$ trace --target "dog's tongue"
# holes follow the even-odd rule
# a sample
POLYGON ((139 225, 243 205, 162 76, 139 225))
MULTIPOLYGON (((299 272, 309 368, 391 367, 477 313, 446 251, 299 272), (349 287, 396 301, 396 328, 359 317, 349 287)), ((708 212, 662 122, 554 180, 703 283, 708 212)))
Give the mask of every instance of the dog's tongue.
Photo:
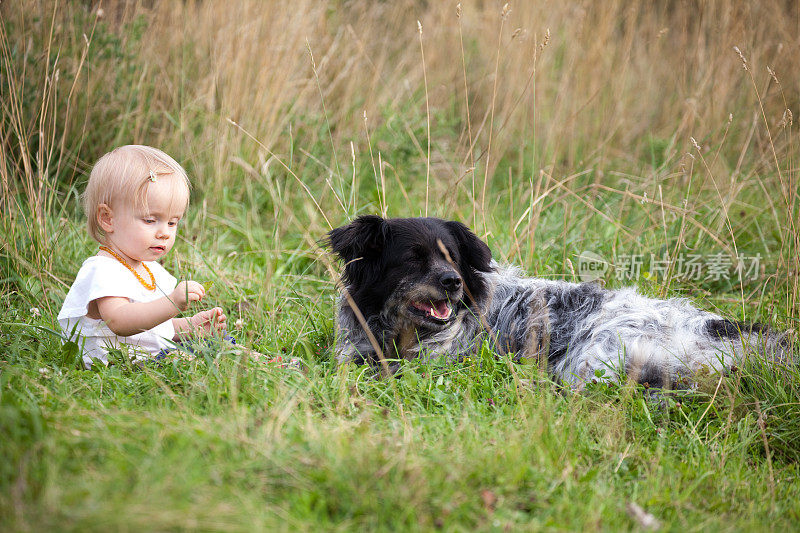
POLYGON ((449 316, 451 311, 445 300, 443 300, 436 302, 432 302, 433 304, 430 311, 432 316, 439 319, 447 319, 449 316))
POLYGON ((448 305, 446 300, 440 300, 435 302, 432 301, 428 302, 413 302, 413 306, 420 310, 425 312, 433 317, 441 320, 445 320, 449 318, 453 310, 448 305))

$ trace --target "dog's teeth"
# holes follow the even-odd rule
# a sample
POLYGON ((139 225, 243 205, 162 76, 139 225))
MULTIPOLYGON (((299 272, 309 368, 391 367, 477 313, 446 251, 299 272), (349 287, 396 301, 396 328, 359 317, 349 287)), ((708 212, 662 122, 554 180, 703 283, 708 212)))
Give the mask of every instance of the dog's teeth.
POLYGON ((412 305, 417 309, 424 312, 429 317, 435 318, 439 320, 447 320, 452 314, 452 308, 444 300, 436 302, 432 301, 430 303, 412 302, 412 305))
POLYGON ((444 306, 444 309, 441 311, 435 308, 431 308, 430 313, 432 316, 438 319, 448 319, 451 313, 451 310, 449 306, 444 306))

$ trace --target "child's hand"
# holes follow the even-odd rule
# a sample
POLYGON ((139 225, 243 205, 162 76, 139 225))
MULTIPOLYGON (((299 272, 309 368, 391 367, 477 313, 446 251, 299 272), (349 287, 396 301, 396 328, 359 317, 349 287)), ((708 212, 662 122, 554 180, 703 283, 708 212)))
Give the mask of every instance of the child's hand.
POLYGON ((180 310, 186 310, 191 302, 202 300, 205 295, 205 289, 199 282, 191 281, 183 281, 179 283, 169 296, 171 300, 180 310))
POLYGON ((189 319, 191 325, 195 328, 201 329, 207 332, 222 331, 226 329, 226 324, 227 318, 223 311, 219 306, 211 309, 199 312, 189 319))

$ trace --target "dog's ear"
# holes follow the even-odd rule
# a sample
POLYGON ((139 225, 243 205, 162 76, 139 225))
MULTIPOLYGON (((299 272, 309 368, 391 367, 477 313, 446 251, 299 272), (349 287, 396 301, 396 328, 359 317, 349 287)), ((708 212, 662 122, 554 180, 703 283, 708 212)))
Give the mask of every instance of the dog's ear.
POLYGON ((480 239, 466 226, 460 222, 448 221, 445 226, 457 242, 460 258, 458 267, 470 295, 476 302, 480 302, 486 294, 486 284, 479 272, 491 272, 492 255, 488 245, 480 239))
POLYGON ((332 252, 336 254, 346 263, 362 258, 369 258, 378 255, 382 252, 386 238, 386 223, 383 218, 373 215, 362 215, 348 225, 337 228, 328 233, 327 242, 332 252))
POLYGON ((449 220, 446 224, 447 228, 457 241, 461 258, 461 262, 465 263, 475 270, 482 272, 487 272, 491 271, 490 265, 492 258, 490 248, 466 226, 459 222, 449 220))

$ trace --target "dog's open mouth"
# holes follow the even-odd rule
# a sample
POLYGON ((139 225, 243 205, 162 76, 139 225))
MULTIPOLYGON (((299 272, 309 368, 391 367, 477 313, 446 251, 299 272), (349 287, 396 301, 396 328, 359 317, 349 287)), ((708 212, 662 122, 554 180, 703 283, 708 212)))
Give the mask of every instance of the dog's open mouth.
POLYGON ((432 301, 416 301, 411 303, 413 308, 423 314, 428 318, 431 318, 437 321, 446 322, 452 317, 453 311, 447 299, 432 301))

